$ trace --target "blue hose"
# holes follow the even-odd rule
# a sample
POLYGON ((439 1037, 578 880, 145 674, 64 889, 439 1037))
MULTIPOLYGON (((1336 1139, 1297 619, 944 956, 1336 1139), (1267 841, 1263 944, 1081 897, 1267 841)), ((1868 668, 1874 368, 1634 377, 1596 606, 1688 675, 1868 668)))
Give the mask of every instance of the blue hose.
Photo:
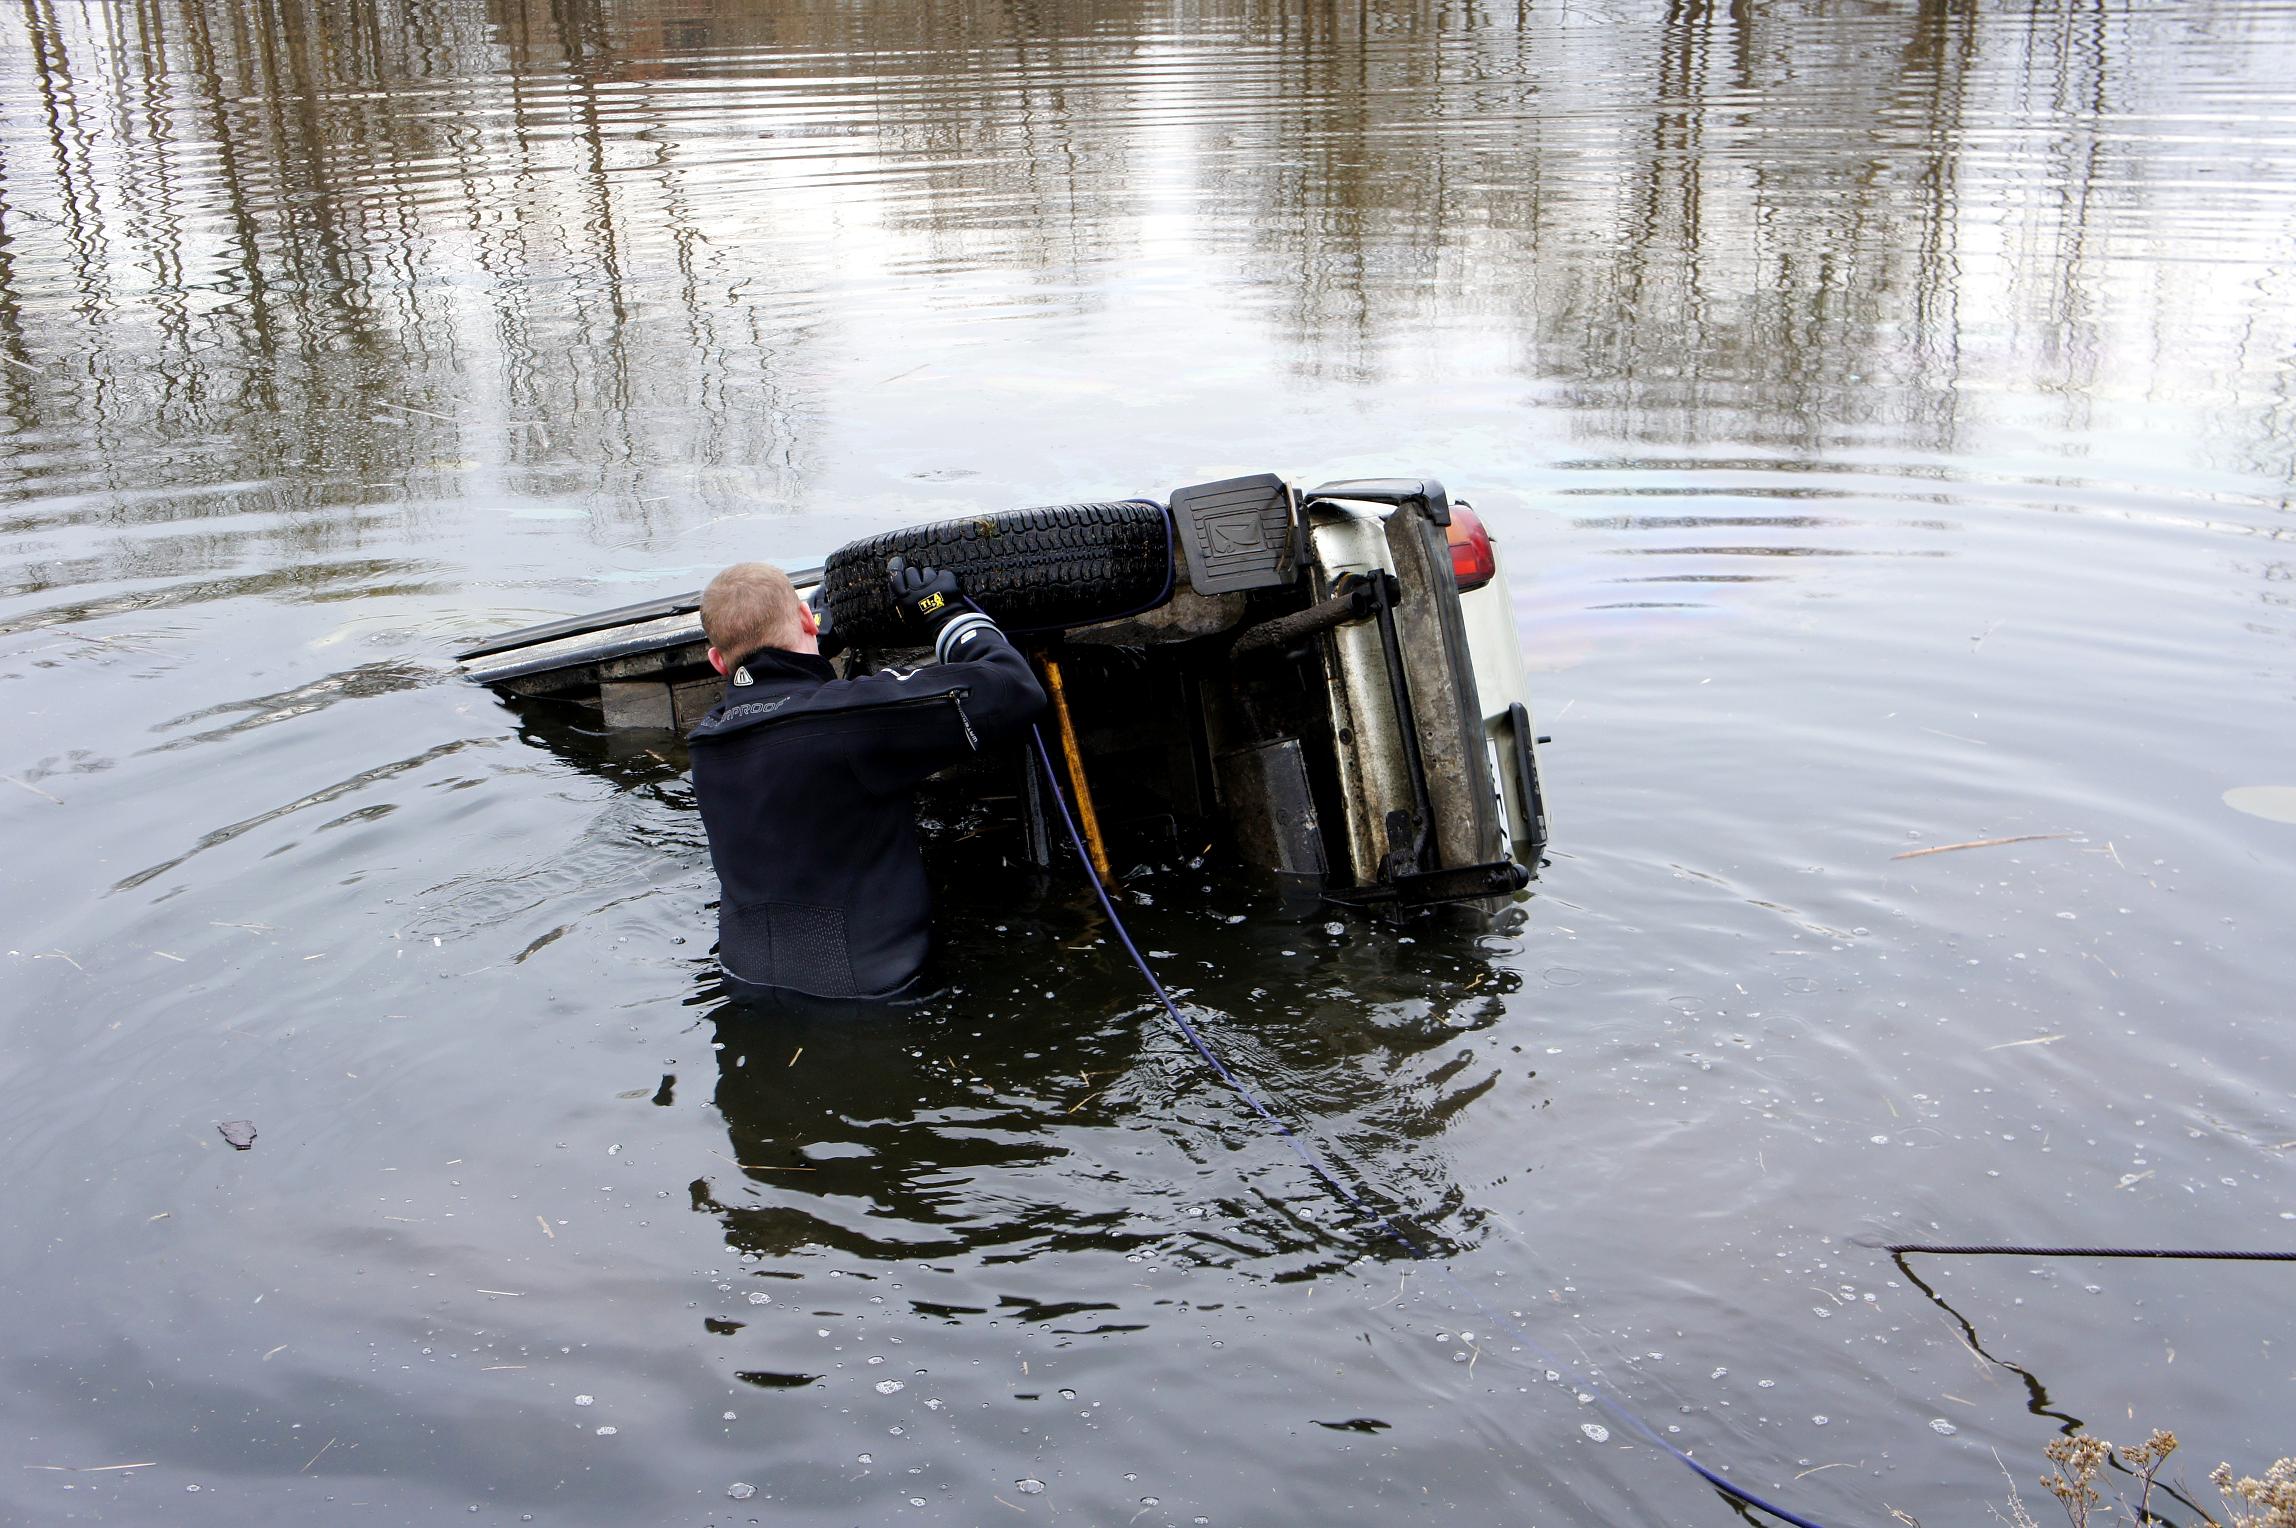
MULTIPOLYGON (((1823 1524, 1779 1506, 1734 1483, 1674 1445, 1602 1389, 1548 1352, 1517 1324, 1498 1313, 1329 1166, 1214 1052, 1199 1029, 1181 1012, 1131 938, 1109 894, 1096 875, 1090 879, 1117 938, 1178 1030, 1221 1080, 1282 1138, 1304 1165, 1345 1202, 1375 1224, 1416 1261, 1424 1263, 1488 1322, 1507 1331, 1543 1362, 1592 1396, 1615 1421, 1689 1468, 1729 1498, 1769 1514, 1797 1528, 1826 1528, 1823 1524)), ((1065 797, 1041 731, 1031 726, 1035 749, 1071 842, 1088 868, 1092 861, 1065 797)))

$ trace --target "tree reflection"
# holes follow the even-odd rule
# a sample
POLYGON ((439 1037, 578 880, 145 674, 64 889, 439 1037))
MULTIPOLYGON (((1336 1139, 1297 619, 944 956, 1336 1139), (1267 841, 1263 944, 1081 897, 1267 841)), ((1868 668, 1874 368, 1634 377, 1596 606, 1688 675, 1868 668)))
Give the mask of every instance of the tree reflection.
MULTIPOLYGON (((274 559, 304 560, 360 538, 346 505, 507 497, 576 503, 609 536, 792 495, 814 465, 824 335, 842 323, 962 303, 981 272, 1020 275, 1019 301, 1070 315, 1102 311, 1160 237, 1178 237, 1298 370, 1380 386, 1441 372, 1421 340, 1475 323, 1567 404, 1564 426, 1604 440, 1752 444, 1795 453, 1864 433, 1922 452, 1956 450, 1981 373, 2023 366, 2081 430, 2131 339, 2156 348, 2219 299, 2189 283, 2142 284, 2125 255, 2158 251, 2184 146, 2144 124, 2186 89, 2145 47, 2149 27, 2181 29, 2192 58, 2213 56, 2208 8, 2158 21, 2097 7, 2038 9, 2013 22, 1949 0, 1844 18, 1831 7, 1668 0, 1592 26, 1569 7, 1318 0, 1031 0, 1027 3, 683 0, 149 1, 89 10, 18 0, 0 63, 0 389, 17 443, 0 481, 15 496, 106 493, 115 524, 286 510, 262 535, 274 559), (155 463, 200 500, 147 493, 155 463)), ((2254 302, 2225 389, 2247 413, 2228 454, 2285 465, 2287 318, 2254 302)), ((2210 255, 2271 291, 2286 283, 2289 250, 2255 219, 2217 219, 2210 255)), ((1186 359, 1160 334, 1132 337, 1169 366, 1186 359)))

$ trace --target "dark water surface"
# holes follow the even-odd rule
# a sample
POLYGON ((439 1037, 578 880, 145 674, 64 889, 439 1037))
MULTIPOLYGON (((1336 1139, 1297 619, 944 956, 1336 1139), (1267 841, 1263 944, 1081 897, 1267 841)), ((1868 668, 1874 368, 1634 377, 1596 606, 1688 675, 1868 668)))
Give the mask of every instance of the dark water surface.
POLYGON ((1489 933, 1300 916, 1215 865, 1143 874, 1134 926, 1226 1053, 1438 1242, 1463 1282, 1718 1468, 1831 1524, 1982 1522, 2060 1428, 2182 1434, 2190 1478, 2296 1451, 2296 1285, 2276 1266, 1920 1261, 1909 1274, 1851 1236, 2296 1247, 2296 825, 2228 806, 2226 791, 2296 784, 2296 8, 2287 4, 1335 6, 1250 0, 879 3, 29 0, 0 20, 0 940, 0 1519, 12 1523, 1536 1523, 1729 1523, 1720 1498, 1604 1418, 1323 1192, 1154 1016, 1076 881, 1036 888, 958 845, 944 863, 961 992, 917 1018, 845 1031, 751 1027, 710 1002, 708 862, 676 757, 592 744, 459 683, 443 655, 493 629, 691 586, 738 556, 808 561, 847 538, 936 513, 1162 490, 1233 471, 1435 470, 1477 502, 1506 547, 1547 755, 1555 857, 1514 920, 1489 933), (2032 841, 1902 860, 1905 849, 2015 834, 2032 841))

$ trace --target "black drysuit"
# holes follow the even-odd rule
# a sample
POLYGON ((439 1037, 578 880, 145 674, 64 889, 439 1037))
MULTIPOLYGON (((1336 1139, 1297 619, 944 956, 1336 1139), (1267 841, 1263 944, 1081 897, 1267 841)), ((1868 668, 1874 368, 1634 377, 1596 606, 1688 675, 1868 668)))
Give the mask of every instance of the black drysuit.
POLYGON ((768 648, 750 655, 732 670, 725 696, 689 734, 694 786, 720 885, 719 957, 733 994, 755 1000, 898 998, 923 968, 930 946, 930 895, 916 837, 913 789, 937 769, 1012 740, 1042 709, 1045 698, 1027 662, 986 617, 966 611, 939 631, 938 664, 844 680, 819 656, 768 648))

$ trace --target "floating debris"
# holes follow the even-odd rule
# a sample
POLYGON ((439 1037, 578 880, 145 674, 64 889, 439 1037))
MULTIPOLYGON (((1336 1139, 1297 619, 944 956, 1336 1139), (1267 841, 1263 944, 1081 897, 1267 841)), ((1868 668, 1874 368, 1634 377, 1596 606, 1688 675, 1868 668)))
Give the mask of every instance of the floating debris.
POLYGON ((2233 788, 2224 792, 2222 798, 2225 805, 2245 814, 2280 823, 2296 824, 2296 786, 2282 785, 2259 785, 2233 788))
POLYGON ((1957 1425, 1945 1418, 1939 1417, 1931 1420, 1928 1424, 1932 1431, 1944 1436, 1952 1436, 1958 1432, 1957 1425))
POLYGON ((257 1128, 253 1122, 248 1120, 233 1120, 219 1123, 217 1127, 220 1134, 235 1150, 246 1151, 252 1148, 258 1133, 257 1128))
POLYGON ((874 1387, 877 1393, 888 1396, 902 1391, 905 1387, 904 1382, 893 1379, 886 1379, 876 1383, 874 1387))
POLYGON ((1026 1495, 1032 1495, 1041 1494, 1046 1489, 1045 1483, 1038 1479, 1031 1477, 1015 1481, 1015 1488, 1018 1493, 1026 1495))
POLYGON ((2067 839, 2075 836, 2068 833, 2043 833, 1993 837, 1921 848, 1892 855, 1892 860, 1903 860, 1931 855, 1970 849, 2030 842, 2067 839))
POLYGON ((1581 1425, 1580 1430, 1587 1438, 1596 1443, 1603 1443, 1608 1441, 1610 1437, 1609 1429, 1601 1424, 1589 1422, 1581 1425))
POLYGON ((755 1496, 757 1487, 749 1483, 737 1481, 731 1484, 727 1489, 726 1495, 730 1498, 736 1500, 747 1500, 755 1496))

